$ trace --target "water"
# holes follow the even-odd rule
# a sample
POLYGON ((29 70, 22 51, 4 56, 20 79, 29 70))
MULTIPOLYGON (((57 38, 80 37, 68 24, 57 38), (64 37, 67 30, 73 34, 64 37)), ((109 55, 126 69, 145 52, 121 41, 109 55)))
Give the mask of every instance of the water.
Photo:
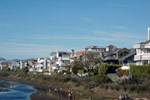
POLYGON ((1 87, 1 88, 11 90, 8 92, 0 92, 0 100, 30 100, 30 95, 37 92, 37 90, 36 90, 30 86, 29 85, 19 84, 17 82, 7 81, 0 81, 1 82, 5 82, 6 84, 6 82, 10 84, 10 86, 8 87, 3 88, 5 87, 1 87))

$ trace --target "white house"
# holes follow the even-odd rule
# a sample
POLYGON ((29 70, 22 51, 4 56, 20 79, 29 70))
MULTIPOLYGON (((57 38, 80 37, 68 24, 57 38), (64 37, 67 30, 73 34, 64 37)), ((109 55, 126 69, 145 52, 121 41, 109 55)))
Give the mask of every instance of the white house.
POLYGON ((138 44, 134 45, 134 47, 136 50, 136 55, 134 57, 135 62, 136 60, 136 65, 149 65, 150 63, 150 27, 148 27, 148 40, 146 42, 142 42, 138 44))
POLYGON ((37 72, 41 72, 48 69, 47 63, 47 59, 45 58, 39 58, 38 57, 37 62, 36 68, 37 72))
POLYGON ((61 72, 62 70, 66 70, 68 67, 70 63, 70 56, 73 55, 69 52, 59 51, 55 51, 57 52, 52 52, 50 55, 50 61, 51 59, 50 65, 50 69, 49 67, 50 72, 61 72))
POLYGON ((85 47, 85 53, 92 52, 102 52, 106 51, 106 48, 104 47, 92 46, 87 46, 89 47, 85 47))
POLYGON ((8 60, 6 61, 0 61, 0 69, 1 71, 4 67, 8 66, 10 69, 11 70, 16 68, 20 65, 15 61, 8 60))

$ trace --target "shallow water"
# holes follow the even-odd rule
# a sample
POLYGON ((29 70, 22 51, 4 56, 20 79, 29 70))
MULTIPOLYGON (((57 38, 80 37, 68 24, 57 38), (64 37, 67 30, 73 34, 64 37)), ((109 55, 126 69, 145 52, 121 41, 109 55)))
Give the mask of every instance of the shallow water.
MULTIPOLYGON (((20 84, 16 83, 18 84, 5 88, 7 87, 4 88, 10 90, 10 92, 0 92, 0 100, 30 100, 30 95, 37 92, 37 90, 28 85, 20 84)), ((10 84, 10 86, 13 82, 13 84, 17 82, 8 81, 4 81, 10 84)), ((4 82, 3 80, 2 82, 4 82)), ((2 86, 1 88, 3 88, 2 86)))

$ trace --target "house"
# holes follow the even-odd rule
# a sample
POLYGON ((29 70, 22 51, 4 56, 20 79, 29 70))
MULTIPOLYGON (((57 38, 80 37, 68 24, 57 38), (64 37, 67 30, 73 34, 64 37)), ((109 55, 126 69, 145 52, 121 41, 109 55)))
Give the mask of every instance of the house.
POLYGON ((127 55, 128 53, 129 55, 130 50, 129 50, 125 48, 118 48, 114 49, 114 51, 106 52, 104 54, 103 60, 105 63, 112 64, 110 63, 115 64, 119 64, 119 62, 120 64, 119 59, 127 55))
POLYGON ((29 72, 31 72, 35 71, 35 69, 37 65, 37 60, 31 60, 29 61, 28 62, 29 66, 30 64, 29 68, 29 72))
POLYGON ((135 49, 131 49, 129 54, 126 54, 128 55, 121 57, 123 58, 121 58, 118 60, 124 64, 122 65, 130 66, 131 65, 135 65, 134 57, 136 54, 136 53, 135 49))
POLYGON ((80 52, 76 52, 73 56, 70 57, 70 62, 72 62, 76 60, 79 60, 82 56, 83 55, 85 54, 85 51, 78 51, 80 52))
POLYGON ((73 54, 71 52, 59 51, 55 51, 57 52, 52 52, 50 55, 50 61, 51 59, 50 63, 49 72, 60 72, 64 70, 66 70, 70 67, 68 67, 70 64, 70 58, 73 54))
POLYGON ((113 45, 110 45, 106 47, 106 52, 111 52, 116 50, 117 48, 117 47, 113 45))
POLYGON ((105 52, 106 50, 106 48, 104 47, 92 46, 87 46, 89 47, 85 47, 85 53, 92 52, 105 52))
POLYGON ((27 67, 27 62, 25 61, 20 61, 19 63, 20 69, 25 68, 23 67, 27 67))
POLYGON ((134 45, 134 47, 136 50, 136 55, 134 56, 134 60, 136 63, 136 65, 149 65, 150 63, 150 27, 148 27, 148 40, 146 42, 142 42, 138 44, 134 45))
POLYGON ((37 62, 36 68, 37 72, 43 72, 43 71, 48 69, 47 63, 47 59, 45 58, 39 58, 38 57, 37 62))
POLYGON ((11 70, 15 69, 20 65, 15 61, 8 60, 4 61, 0 61, 0 70, 1 70, 5 67, 7 67, 11 70))

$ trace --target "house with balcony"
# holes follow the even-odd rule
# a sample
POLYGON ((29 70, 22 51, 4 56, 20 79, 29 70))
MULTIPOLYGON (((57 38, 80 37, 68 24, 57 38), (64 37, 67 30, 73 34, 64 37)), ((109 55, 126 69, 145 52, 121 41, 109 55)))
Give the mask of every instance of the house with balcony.
POLYGON ((150 63, 150 27, 148 27, 148 40, 146 42, 142 42, 138 44, 134 45, 134 47, 136 50, 136 55, 134 56, 134 60, 136 63, 136 65, 149 65, 150 63))
POLYGON ((47 59, 45 58, 39 58, 38 57, 37 62, 36 68, 37 72, 43 72, 43 71, 48 69, 47 63, 47 59))
POLYGON ((59 51, 55 51, 57 52, 52 52, 50 55, 50 62, 49 66, 50 64, 49 68, 49 72, 51 73, 56 72, 60 72, 64 70, 67 70, 69 68, 70 62, 70 58, 72 55, 72 53, 71 52, 59 51))

